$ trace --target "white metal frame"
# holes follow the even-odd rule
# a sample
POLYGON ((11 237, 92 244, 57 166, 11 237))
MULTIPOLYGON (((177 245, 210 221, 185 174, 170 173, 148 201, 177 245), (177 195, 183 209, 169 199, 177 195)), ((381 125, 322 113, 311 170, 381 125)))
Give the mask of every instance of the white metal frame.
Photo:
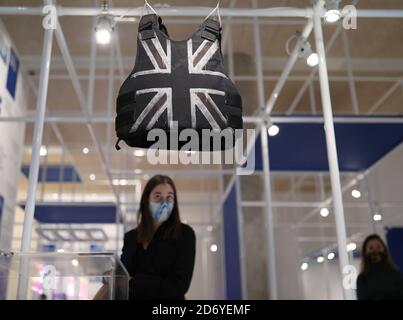
MULTIPOLYGON (((57 133, 55 123, 62 122, 87 123, 90 134, 115 197, 118 209, 120 210, 119 192, 112 182, 112 174, 127 174, 124 170, 115 173, 110 167, 107 158, 94 132, 93 123, 109 123, 114 121, 110 114, 100 117, 92 117, 94 86, 94 80, 97 79, 95 68, 96 50, 95 41, 92 41, 90 58, 91 62, 89 73, 85 78, 89 78, 88 95, 86 101, 79 80, 83 76, 78 74, 73 64, 60 24, 56 23, 58 28, 45 30, 39 87, 37 101, 37 111, 34 118, 31 114, 20 118, 0 118, 0 121, 12 121, 35 122, 35 129, 32 147, 32 155, 28 194, 24 224, 21 251, 28 251, 32 229, 39 164, 39 152, 41 145, 44 122, 50 122, 57 133), (62 116, 52 115, 45 116, 46 103, 53 34, 54 32, 85 118, 75 115, 62 116)), ((219 13, 224 17, 238 17, 230 21, 234 23, 251 23, 246 19, 238 19, 240 17, 253 18, 257 68, 255 77, 233 75, 233 60, 232 37, 227 35, 230 60, 231 77, 236 80, 257 80, 258 88, 259 108, 265 107, 266 114, 270 114, 287 79, 301 81, 305 77, 289 76, 297 58, 297 48, 294 49, 280 77, 263 76, 259 34, 259 23, 302 24, 297 20, 281 21, 258 21, 258 18, 299 18, 308 20, 302 34, 307 38, 314 27, 317 52, 319 56, 319 75, 324 117, 306 119, 299 117, 280 118, 272 117, 273 122, 300 122, 313 121, 324 122, 325 128, 332 188, 332 196, 323 201, 328 204, 333 198, 341 269, 349 263, 346 248, 346 236, 342 197, 342 192, 354 181, 341 188, 333 125, 337 122, 357 122, 357 118, 333 119, 329 88, 329 78, 327 74, 326 55, 322 33, 323 1, 319 0, 315 7, 303 9, 293 8, 265 8, 257 9, 257 1, 253 1, 254 5, 253 9, 221 8, 219 13), (263 82, 267 79, 278 81, 268 101, 264 104, 264 91, 263 82)), ((264 164, 265 198, 268 226, 268 268, 270 295, 273 299, 277 299, 277 294, 272 216, 272 207, 277 205, 271 201, 270 180, 268 161, 267 127, 262 118, 258 117, 244 117, 245 122, 255 123, 261 131, 264 164)), ((347 41, 343 30, 343 42, 348 65, 348 77, 331 77, 332 80, 349 82, 354 112, 358 115, 358 105, 354 86, 354 82, 367 77, 353 77, 347 41)), ((158 8, 160 14, 166 16, 205 16, 210 12, 210 8, 190 7, 158 8)), ((101 9, 94 7, 71 7, 57 6, 58 16, 95 16, 101 13, 101 9)), ((357 10, 357 18, 403 18, 403 10, 357 10)), ((34 7, 4 7, 0 8, 0 15, 42 15, 42 6, 34 7)), ((369 110, 371 114, 403 83, 401 78, 394 79, 387 77, 376 78, 369 77, 371 81, 395 81, 395 83, 377 103, 369 110)), ((142 7, 137 8, 109 8, 110 13, 114 15, 125 15, 129 17, 136 17, 142 14, 142 7)), ((287 113, 291 113, 315 76, 315 70, 313 70, 298 94, 287 113)), ((120 77, 124 74, 119 38, 114 43, 120 77)), ((402 119, 360 118, 364 122, 379 122, 402 123, 402 119)), ((212 170, 211 174, 234 174, 234 170, 212 170)), ((329 42, 326 49, 330 48, 340 31, 340 27, 329 42)), ((173 20, 177 23, 193 23, 193 19, 179 21, 173 20)), ((312 215, 313 211, 297 224, 299 226, 312 215)), ((351 292, 345 291, 345 298, 352 299, 351 292)), ((108 78, 116 78, 115 74, 111 71, 108 78)), ((59 131, 59 142, 65 144, 59 131)), ((235 180, 231 178, 228 191, 235 180)), ((244 201, 241 206, 248 206, 248 202, 244 201)), ((200 172, 189 172, 190 176, 200 172)), ((222 199, 225 199, 227 192, 224 192, 222 199)), ((362 179, 363 175, 359 175, 357 179, 362 179)), ((202 175, 208 174, 203 170, 202 175)))

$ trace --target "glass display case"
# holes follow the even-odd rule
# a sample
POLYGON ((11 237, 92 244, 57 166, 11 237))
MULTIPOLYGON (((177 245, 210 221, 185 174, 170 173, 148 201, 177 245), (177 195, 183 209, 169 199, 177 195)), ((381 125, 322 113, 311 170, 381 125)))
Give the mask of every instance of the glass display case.
POLYGON ((112 253, 30 253, 4 252, 0 251, 0 300, 101 300, 127 300, 129 288, 129 274, 117 256, 112 253))

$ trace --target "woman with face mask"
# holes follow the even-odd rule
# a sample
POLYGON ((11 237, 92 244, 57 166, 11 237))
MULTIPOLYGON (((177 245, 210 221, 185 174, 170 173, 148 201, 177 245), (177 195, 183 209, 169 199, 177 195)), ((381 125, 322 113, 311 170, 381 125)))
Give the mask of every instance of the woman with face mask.
POLYGON ((403 276, 398 270, 390 258, 386 245, 378 235, 374 234, 367 237, 363 243, 362 252, 362 269, 357 279, 357 296, 358 300, 375 300, 398 299, 403 299, 403 276))
POLYGON ((131 276, 129 294, 130 300, 145 299, 174 299, 185 300, 185 293, 189 290, 194 268, 196 241, 195 232, 189 225, 183 224, 180 220, 176 188, 173 181, 168 176, 156 175, 147 182, 142 195, 138 215, 138 226, 125 234, 121 258, 122 262, 131 276))

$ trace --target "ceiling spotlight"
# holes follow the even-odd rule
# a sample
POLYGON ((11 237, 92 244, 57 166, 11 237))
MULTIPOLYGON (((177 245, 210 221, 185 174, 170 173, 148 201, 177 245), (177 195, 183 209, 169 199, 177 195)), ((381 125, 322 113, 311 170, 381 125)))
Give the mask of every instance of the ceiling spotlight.
POLYGON ((141 157, 145 155, 145 151, 140 149, 136 149, 138 150, 134 150, 133 154, 136 156, 141 157))
POLYGON ((71 262, 74 267, 76 267, 80 264, 79 263, 77 259, 73 259, 71 262))
POLYGON ((279 127, 276 125, 273 124, 269 127, 268 132, 269 136, 276 136, 279 132, 279 127))
POLYGON ((335 256, 336 255, 332 252, 330 252, 327 256, 328 260, 333 260, 335 256))
POLYGON ((373 220, 376 221, 381 221, 382 219, 382 215, 378 213, 373 215, 373 220))
POLYGON ((48 152, 47 153, 47 148, 45 146, 41 146, 40 149, 40 156, 46 156, 48 152))
POLYGON ((318 65, 319 59, 317 53, 313 52, 311 52, 306 59, 307 63, 308 66, 313 67, 317 65, 318 65))
POLYGON ((306 270, 308 269, 308 262, 307 264, 306 262, 301 265, 301 270, 305 271, 306 270))
POLYGON ((84 154, 88 154, 89 153, 89 149, 86 147, 82 149, 82 153, 84 154))
POLYGON ((322 256, 321 256, 317 258, 317 262, 320 263, 322 263, 324 261, 324 257, 322 256))
POLYGON ((299 57, 304 59, 306 62, 308 66, 313 67, 317 65, 319 61, 318 55, 314 52, 313 52, 310 44, 308 40, 301 36, 299 36, 299 47, 300 45, 299 52, 299 57))
POLYGON ((94 174, 90 174, 89 177, 90 180, 93 181, 96 179, 96 175, 94 174))
POLYGON ((210 249, 212 252, 216 252, 217 250, 217 245, 213 244, 214 245, 211 245, 210 249))
POLYGON ((348 252, 353 251, 356 249, 356 244, 354 242, 350 242, 352 243, 347 244, 347 250, 348 252))
POLYGON ((332 23, 336 22, 340 19, 342 15, 339 9, 339 4, 340 0, 326 0, 325 6, 326 10, 326 12, 324 16, 324 20, 328 23, 332 23))
POLYGON ((352 194, 353 197, 357 199, 361 197, 361 192, 359 190, 355 189, 353 189, 351 194, 352 194))
POLYGON ((325 207, 320 210, 320 215, 323 217, 327 217, 329 214, 329 210, 325 207))
POLYGON ((104 45, 109 44, 111 40, 111 36, 114 28, 114 23, 112 15, 104 14, 97 18, 96 29, 95 27, 96 36, 96 40, 98 44, 100 44, 104 45))

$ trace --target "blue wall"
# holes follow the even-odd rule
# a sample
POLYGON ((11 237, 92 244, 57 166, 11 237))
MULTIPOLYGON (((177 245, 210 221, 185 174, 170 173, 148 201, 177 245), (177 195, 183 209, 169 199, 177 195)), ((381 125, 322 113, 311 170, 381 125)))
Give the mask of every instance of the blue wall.
MULTIPOLYGON (((277 124, 280 129, 278 135, 269 138, 270 168, 273 171, 329 171, 327 155, 325 133, 323 123, 281 123, 277 124)), ((367 123, 335 123, 335 132, 339 166, 341 171, 349 172, 366 170, 370 167, 394 148, 403 142, 403 124, 367 123)), ((260 137, 256 144, 256 170, 262 170, 260 137)), ((402 118, 400 117, 388 117, 391 118, 402 118)))
POLYGON ((391 256, 393 260, 399 268, 402 273, 403 271, 403 228, 390 228, 389 230, 388 228, 386 235, 388 246, 391 256))
POLYGON ((242 299, 242 290, 241 277, 239 241, 237 211, 236 184, 234 184, 228 196, 223 205, 224 227, 225 262, 226 278, 226 295, 228 300, 238 300, 242 299))
MULTIPOLYGON (((116 206, 113 204, 107 205, 91 204, 85 205, 75 204, 69 205, 59 204, 49 205, 36 205, 35 210, 35 219, 41 223, 116 223, 116 206)), ((25 204, 20 206, 25 210, 25 204)))
MULTIPOLYGON (((38 182, 58 183, 61 176, 61 181, 66 183, 67 182, 81 182, 81 178, 79 174, 76 169, 72 165, 67 165, 62 167, 57 165, 49 165, 45 167, 40 165, 38 177, 38 182), (63 167, 63 172, 62 170, 63 167)), ((24 175, 29 178, 29 165, 24 165, 21 169, 24 175)))

